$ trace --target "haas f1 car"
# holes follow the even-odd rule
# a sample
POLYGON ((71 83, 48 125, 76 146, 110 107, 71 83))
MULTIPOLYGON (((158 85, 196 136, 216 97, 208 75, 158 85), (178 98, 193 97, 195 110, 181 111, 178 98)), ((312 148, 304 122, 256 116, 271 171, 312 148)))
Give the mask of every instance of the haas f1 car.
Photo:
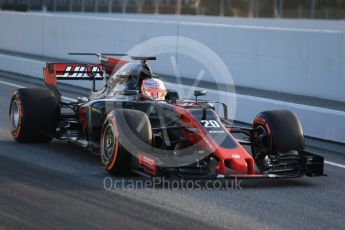
MULTIPOLYGON (((304 150, 304 130, 295 114, 286 110, 265 111, 256 116, 251 127, 235 126, 228 118, 228 109, 226 103, 197 99, 207 94, 205 90, 194 90, 195 99, 182 99, 178 91, 166 88, 161 80, 150 71, 147 61, 157 59, 153 57, 130 57, 128 61, 116 58, 114 54, 93 54, 99 57, 100 62, 96 64, 68 63, 47 63, 43 71, 46 88, 24 88, 16 90, 13 94, 9 108, 10 128, 14 140, 21 142, 48 142, 55 138, 67 143, 72 143, 95 153, 99 153, 106 170, 110 173, 121 176, 133 173, 151 177, 158 176, 203 179, 231 178, 235 177, 246 178, 293 178, 305 176, 323 176, 324 158, 304 150), (92 80, 93 89, 89 97, 78 97, 77 101, 64 100, 56 85, 58 80, 92 80), (96 82, 102 79, 105 83, 102 89, 96 91, 96 82)), ((85 53, 74 53, 74 55, 85 55, 85 53)))

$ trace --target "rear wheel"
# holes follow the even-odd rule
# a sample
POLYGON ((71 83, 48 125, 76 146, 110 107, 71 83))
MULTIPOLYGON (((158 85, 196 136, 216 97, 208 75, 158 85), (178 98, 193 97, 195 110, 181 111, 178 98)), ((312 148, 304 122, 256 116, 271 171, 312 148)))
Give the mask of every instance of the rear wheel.
POLYGON ((258 168, 262 171, 267 171, 273 168, 278 169, 289 169, 293 170, 299 163, 300 155, 299 157, 299 152, 304 149, 304 136, 302 127, 296 115, 289 111, 283 110, 277 110, 273 111, 266 111, 257 115, 252 126, 254 130, 252 140, 252 154, 258 168))
POLYGON ((132 156, 140 152, 144 153, 152 147, 152 133, 150 122, 146 114, 140 111, 124 109, 121 109, 110 112, 106 119, 103 126, 101 140, 101 157, 107 171, 112 174, 119 176, 129 175, 131 171, 132 156))
POLYGON ((12 136, 16 141, 23 142, 48 142, 52 140, 52 137, 55 133, 56 124, 58 116, 58 108, 56 100, 50 90, 41 88, 23 88, 15 91, 12 96, 9 112, 9 125, 12 136))

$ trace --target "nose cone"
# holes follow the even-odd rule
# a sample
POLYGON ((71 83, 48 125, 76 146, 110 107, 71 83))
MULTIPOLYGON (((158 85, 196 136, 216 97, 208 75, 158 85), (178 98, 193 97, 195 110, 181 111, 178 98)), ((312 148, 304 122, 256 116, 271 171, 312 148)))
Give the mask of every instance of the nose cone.
POLYGON ((227 168, 229 168, 235 171, 241 172, 245 172, 250 174, 254 174, 255 172, 255 166, 254 161, 252 157, 249 153, 247 153, 245 149, 239 145, 238 144, 238 148, 232 149, 217 148, 215 152, 215 154, 219 160, 218 169, 218 173, 221 174, 226 174, 227 170, 227 168))
POLYGON ((231 169, 238 171, 248 171, 248 165, 245 159, 239 155, 237 154, 232 154, 231 158, 229 160, 229 165, 231 169))

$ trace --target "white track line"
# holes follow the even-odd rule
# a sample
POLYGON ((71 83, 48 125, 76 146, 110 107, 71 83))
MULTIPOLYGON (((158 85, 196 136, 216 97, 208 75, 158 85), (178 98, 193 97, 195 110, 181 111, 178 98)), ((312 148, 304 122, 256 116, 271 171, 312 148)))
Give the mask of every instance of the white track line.
POLYGON ((330 165, 341 168, 345 169, 345 165, 332 162, 328 161, 325 160, 324 163, 330 165))
MULTIPOLYGON (((26 87, 21 85, 8 82, 4 81, 1 81, 0 79, 0 84, 1 84, 14 87, 17 88, 26 88, 26 87)), ((76 102, 78 100, 68 97, 62 96, 61 98, 68 101, 72 102, 76 102)))
POLYGON ((7 82, 3 81, 0 80, 0 83, 6 85, 18 88, 26 88, 24 86, 20 85, 7 82))
MULTIPOLYGON (((25 86, 4 81, 1 81, 0 79, 0 84, 1 84, 14 87, 17 88, 25 88, 25 86)), ((329 165, 345 169, 345 165, 339 164, 334 162, 328 161, 325 160, 324 163, 329 165)), ((62 96, 62 99, 70 101, 76 101, 78 100, 68 97, 62 96)))

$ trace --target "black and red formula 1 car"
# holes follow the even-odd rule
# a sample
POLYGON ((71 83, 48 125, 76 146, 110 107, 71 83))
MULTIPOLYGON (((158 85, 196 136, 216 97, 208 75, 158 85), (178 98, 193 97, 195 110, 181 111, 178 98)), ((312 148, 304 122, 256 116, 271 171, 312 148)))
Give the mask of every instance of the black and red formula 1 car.
POLYGON ((147 64, 147 60, 155 60, 155 57, 131 57, 131 61, 114 58, 112 54, 97 54, 101 62, 97 64, 65 63, 48 63, 44 69, 44 80, 47 88, 24 88, 16 90, 13 94, 9 111, 11 132, 14 139, 20 142, 48 142, 55 138, 65 142, 72 143, 94 152, 99 153, 107 171, 116 175, 123 175, 134 172, 140 175, 205 179, 210 178, 265 178, 272 177, 285 178, 307 176, 323 176, 324 158, 305 151, 303 130, 297 117, 292 112, 279 110, 262 112, 255 117, 251 128, 235 126, 228 119, 227 106, 221 102, 198 100, 198 97, 207 95, 205 90, 194 91, 195 99, 182 99, 177 91, 167 90, 164 100, 153 100, 141 96, 141 85, 144 79, 155 78, 147 64), (79 98, 73 102, 64 100, 57 88, 57 80, 93 80, 93 91, 89 97, 79 98), (96 92, 95 80, 104 80, 105 86, 96 92), (215 108, 217 104, 224 110, 218 114, 215 108))

